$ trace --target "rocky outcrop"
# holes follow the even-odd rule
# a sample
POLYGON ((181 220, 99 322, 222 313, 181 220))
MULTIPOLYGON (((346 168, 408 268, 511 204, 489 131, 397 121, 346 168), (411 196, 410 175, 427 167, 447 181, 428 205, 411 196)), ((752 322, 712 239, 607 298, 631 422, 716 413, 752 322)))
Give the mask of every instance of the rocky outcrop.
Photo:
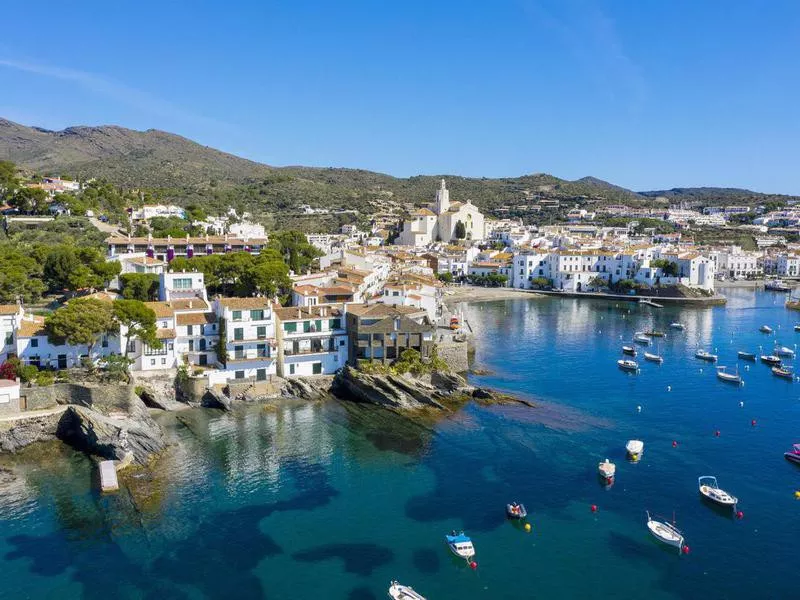
POLYGON ((386 374, 369 374, 347 366, 339 372, 333 383, 332 390, 335 395, 341 398, 354 401, 370 403, 393 408, 404 409, 417 409, 426 407, 445 408, 437 399, 444 395, 444 391, 429 383, 416 379, 400 375, 386 374))

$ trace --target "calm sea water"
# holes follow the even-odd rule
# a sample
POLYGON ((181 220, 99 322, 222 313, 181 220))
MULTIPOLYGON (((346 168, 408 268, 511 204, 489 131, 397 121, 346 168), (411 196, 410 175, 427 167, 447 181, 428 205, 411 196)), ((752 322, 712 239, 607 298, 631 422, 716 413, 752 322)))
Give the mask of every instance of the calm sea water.
POLYGON ((289 404, 273 412, 255 406, 228 414, 200 410, 162 416, 169 433, 179 442, 153 477, 143 475, 118 495, 100 496, 91 461, 56 444, 34 448, 10 462, 19 478, 0 487, 0 598, 234 598, 359 599, 384 598, 391 578, 408 583, 432 599, 567 597, 600 598, 794 598, 800 588, 794 562, 800 531, 800 471, 781 456, 800 436, 800 386, 773 377, 765 365, 739 363, 747 385, 739 389, 716 380, 712 366, 692 358, 698 346, 713 350, 733 369, 737 350, 770 349, 776 340, 793 348, 800 338, 791 328, 800 315, 784 310, 780 296, 732 290, 725 308, 676 310, 559 299, 502 301, 468 306, 466 314, 478 337, 477 364, 493 374, 472 379, 536 400, 538 408, 468 406, 456 415, 430 424, 414 423, 376 409, 338 404, 289 404), (621 343, 639 329, 664 328, 677 319, 687 324, 686 332, 671 332, 658 346, 666 361, 660 366, 643 362, 640 375, 627 375, 615 367, 621 343), (657 544, 645 529, 645 510, 676 518, 692 551, 687 557, 657 544), (715 474, 723 487, 740 498, 741 521, 699 500, 696 477, 715 474), (479 566, 476 572, 448 554, 442 535, 462 527, 474 538, 479 566), (514 498, 528 505, 530 534, 504 519, 503 505, 514 498), (605 490, 596 479, 596 463, 607 457, 617 462, 617 482, 605 490), (632 437, 645 440, 645 455, 639 464, 626 463, 623 444, 632 437), (776 336, 758 333, 761 324, 774 326, 776 336))

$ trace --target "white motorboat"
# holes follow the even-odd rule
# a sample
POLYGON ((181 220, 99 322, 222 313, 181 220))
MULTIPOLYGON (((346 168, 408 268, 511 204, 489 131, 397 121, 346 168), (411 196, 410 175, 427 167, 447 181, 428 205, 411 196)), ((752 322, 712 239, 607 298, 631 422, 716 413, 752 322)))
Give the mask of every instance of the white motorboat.
POLYGON ((698 359, 710 362, 717 362, 718 356, 709 352, 701 349, 696 351, 695 356, 698 359))
POLYGON ((685 324, 678 322, 674 322, 670 324, 670 328, 678 330, 684 330, 685 328, 685 324))
POLYGON ((700 476, 698 480, 699 491, 702 496, 715 503, 725 506, 735 507, 739 500, 727 492, 719 488, 716 477, 712 476, 700 476))
POLYGON ((684 545, 684 537, 680 530, 673 524, 663 521, 652 519, 648 511, 647 513, 647 525, 649 530, 654 537, 663 543, 675 547, 680 551, 684 545))
POLYGON ((721 380, 726 382, 731 383, 738 385, 742 385, 744 383, 741 377, 738 373, 738 371, 734 373, 728 373, 725 366, 717 366, 717 378, 721 380))
POLYGON ((629 440, 626 445, 626 450, 630 458, 635 462, 640 459, 643 452, 644 445, 642 441, 638 440, 629 440))
POLYGON ((774 331, 773 330, 770 326, 766 325, 762 325, 759 329, 760 332, 770 334, 774 331))
POLYGON ((392 600, 426 600, 426 598, 414 590, 412 587, 401 584, 396 581, 392 581, 389 586, 388 595, 392 600))
POLYGON ((653 362, 662 363, 663 363, 664 358, 660 355, 655 353, 645 352, 644 355, 645 360, 653 362))
POLYGON ((795 351, 791 348, 784 346, 775 346, 774 351, 773 349, 773 354, 780 357, 784 357, 795 358, 795 351))
POLYGON ((605 459, 605 461, 598 463, 598 472, 601 477, 606 481, 610 481, 614 478, 616 469, 615 464, 609 461, 609 459, 605 459))
POLYGON ((475 550, 471 539, 462 532, 460 533, 453 532, 446 536, 446 542, 451 551, 457 556, 469 561, 471 559, 475 556, 475 550))
POLYGON ((619 368, 625 371, 633 372, 637 372, 639 369, 638 363, 636 361, 624 359, 617 360, 617 363, 619 368))
POLYGON ((633 342, 644 345, 649 345, 651 342, 651 338, 646 335, 642 332, 636 332, 633 337, 633 342))

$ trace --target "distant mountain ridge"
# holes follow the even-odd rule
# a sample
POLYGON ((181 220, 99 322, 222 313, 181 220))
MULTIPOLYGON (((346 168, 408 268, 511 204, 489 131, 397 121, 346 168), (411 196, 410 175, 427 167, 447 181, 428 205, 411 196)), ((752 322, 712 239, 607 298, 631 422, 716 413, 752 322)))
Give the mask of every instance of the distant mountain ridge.
POLYGON ((446 178, 453 198, 472 201, 484 209, 529 203, 537 197, 551 197, 568 201, 623 202, 649 205, 657 195, 676 201, 724 202, 761 201, 775 197, 755 192, 722 188, 676 188, 664 191, 635 192, 594 177, 568 181, 544 173, 505 178, 472 178, 447 175, 418 176, 403 178, 357 169, 269 166, 204 146, 178 135, 153 129, 138 131, 116 126, 76 126, 57 131, 22 125, 0 118, 0 160, 10 160, 24 168, 41 173, 62 174, 83 178, 98 177, 127 188, 155 188, 164 190, 167 197, 214 202, 221 206, 241 199, 249 207, 262 205, 267 212, 302 204, 374 210, 389 198, 402 203, 431 201, 440 177, 446 178))

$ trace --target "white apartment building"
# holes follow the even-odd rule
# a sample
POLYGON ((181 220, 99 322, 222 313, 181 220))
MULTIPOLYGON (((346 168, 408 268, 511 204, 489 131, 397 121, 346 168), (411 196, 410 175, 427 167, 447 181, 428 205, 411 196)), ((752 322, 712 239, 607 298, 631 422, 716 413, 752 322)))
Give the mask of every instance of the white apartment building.
POLYGON ((283 377, 322 375, 332 375, 346 364, 349 349, 346 328, 344 308, 340 306, 321 305, 317 306, 279 308, 274 310, 279 359, 279 374, 283 377))

